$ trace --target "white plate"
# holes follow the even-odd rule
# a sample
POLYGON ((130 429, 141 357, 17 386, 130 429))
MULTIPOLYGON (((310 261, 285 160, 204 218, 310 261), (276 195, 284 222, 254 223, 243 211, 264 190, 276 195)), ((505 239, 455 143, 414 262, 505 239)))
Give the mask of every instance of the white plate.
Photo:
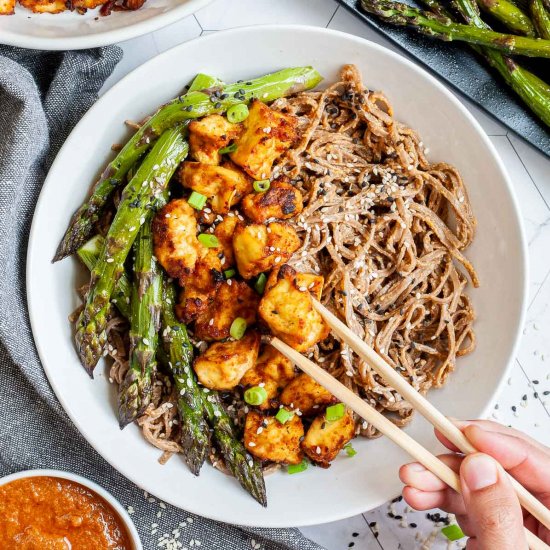
POLYGON ((99 16, 99 9, 89 10, 83 15, 68 11, 57 14, 35 14, 18 3, 12 16, 0 16, 0 43, 32 49, 53 50, 70 50, 97 47, 120 42, 152 32, 186 17, 211 2, 213 0, 147 0, 140 10, 115 12, 105 17, 99 16))
MULTIPOLYGON (((108 147, 129 137, 122 123, 126 119, 139 120, 175 95, 200 70, 228 80, 245 79, 285 67, 312 64, 325 76, 327 84, 335 80, 342 63, 357 63, 369 88, 383 89, 393 104, 397 118, 417 129, 430 150, 432 161, 446 160, 459 168, 467 184, 479 223, 478 235, 468 254, 478 270, 483 287, 471 292, 478 316, 476 327, 479 343, 475 353, 459 361, 459 367, 445 388, 428 394, 433 403, 448 415, 464 418, 485 417, 513 358, 523 317, 526 292, 526 249, 512 188, 495 150, 475 120, 448 90, 416 65, 376 44, 342 33, 318 28, 269 26, 237 29, 204 37, 167 51, 131 73, 97 102, 76 127, 58 155, 46 181, 35 214, 28 255, 27 280, 31 323, 40 357, 55 392, 76 426, 98 452, 124 475, 159 498, 197 514, 231 523, 269 527, 314 524, 336 520, 373 508, 399 493, 398 467, 408 458, 386 439, 356 441, 357 457, 340 456, 328 471, 315 467, 295 476, 280 472, 266 478, 269 506, 263 510, 232 479, 205 465, 199 479, 192 476, 177 456, 161 467, 156 461, 160 453, 144 441, 135 425, 120 432, 113 409, 114 393, 100 366, 92 383, 78 362, 67 317, 79 303, 74 286, 83 277, 74 259, 52 265, 50 261, 70 217, 111 155, 108 147)), ((438 449, 428 423, 417 418, 407 431, 431 450, 438 449)))

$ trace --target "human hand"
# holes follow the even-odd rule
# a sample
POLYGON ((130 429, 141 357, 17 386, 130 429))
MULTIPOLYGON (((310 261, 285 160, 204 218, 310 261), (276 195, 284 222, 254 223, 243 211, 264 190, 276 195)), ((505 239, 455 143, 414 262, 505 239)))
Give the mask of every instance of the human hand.
POLYGON ((442 461, 460 475, 462 494, 458 494, 420 464, 413 463, 402 466, 399 473, 404 484, 403 497, 411 507, 420 510, 439 508, 455 515, 462 530, 470 538, 467 544, 467 550, 526 550, 528 546, 523 530, 524 525, 546 543, 550 545, 550 531, 540 524, 534 517, 522 510, 517 497, 510 482, 504 474, 503 468, 546 506, 550 508, 550 449, 518 431, 490 421, 454 421, 467 438, 480 452, 464 457, 458 453, 458 449, 436 430, 436 436, 452 453, 438 456, 442 461))

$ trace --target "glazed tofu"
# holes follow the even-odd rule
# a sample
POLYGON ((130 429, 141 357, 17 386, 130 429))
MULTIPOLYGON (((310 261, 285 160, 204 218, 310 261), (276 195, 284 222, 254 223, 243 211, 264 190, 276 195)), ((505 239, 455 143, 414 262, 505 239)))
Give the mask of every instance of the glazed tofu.
POLYGON ((216 166, 198 162, 185 162, 180 172, 180 180, 183 186, 208 197, 212 211, 218 214, 227 214, 232 206, 236 205, 246 194, 252 191, 252 182, 248 176, 229 161, 220 166, 216 166))
POLYGON ((282 389, 292 380, 297 376, 292 362, 270 345, 267 345, 258 358, 256 365, 252 369, 248 370, 241 380, 241 384, 246 388, 262 384, 267 393, 267 399, 257 408, 264 409, 273 408, 273 404, 282 389))
POLYGON ((294 116, 277 112, 258 100, 254 100, 249 107, 249 116, 244 122, 244 133, 236 140, 237 149, 230 154, 230 158, 255 180, 263 180, 270 177, 274 161, 293 145, 298 136, 297 129, 297 120, 294 116))
POLYGON ((301 352, 305 351, 328 336, 330 329, 320 314, 314 309, 310 293, 306 290, 300 290, 296 281, 296 271, 288 265, 283 265, 277 274, 277 282, 271 286, 265 291, 259 306, 259 312, 260 316, 274 334, 293 348, 301 352))
POLYGON ((179 280, 183 288, 180 296, 180 300, 175 308, 176 314, 181 321, 185 323, 189 323, 205 312, 214 299, 217 290, 220 286, 224 279, 221 269, 221 261, 218 255, 220 250, 216 248, 207 248, 199 243, 199 254, 192 273, 179 280))
POLYGON ((217 237, 224 255, 225 261, 222 261, 223 268, 227 269, 235 264, 235 261, 233 249, 233 234, 239 220, 236 215, 226 215, 223 219, 216 227, 213 234, 217 237))
POLYGON ((266 226, 259 224, 238 224, 233 235, 233 248, 238 269, 243 278, 249 279, 260 273, 270 270, 275 265, 284 263, 300 246, 300 240, 296 232, 290 225, 279 222, 273 222, 266 226))
POLYGON ((15 0, 0 0, 0 15, 10 15, 14 13, 15 7, 15 0))
POLYGON ((270 219, 289 219, 301 213, 303 209, 303 197, 300 191, 288 182, 287 178, 281 178, 272 182, 269 189, 265 192, 259 193, 251 193, 245 196, 241 204, 241 210, 248 219, 256 223, 262 223, 270 219))
POLYGON ((293 379, 283 390, 280 397, 280 402, 291 409, 300 410, 304 416, 316 415, 320 412, 327 406, 339 402, 331 393, 305 373, 302 373, 293 379))
POLYGON ((201 119, 192 121, 189 125, 189 136, 190 154, 197 162, 213 165, 219 165, 221 161, 221 156, 218 151, 225 147, 242 133, 243 129, 242 124, 232 124, 224 117, 218 114, 214 114, 201 119))
MULTIPOLYGON (((306 273, 296 272, 296 278, 295 280, 297 289, 304 292, 306 291, 311 293, 319 300, 321 300, 324 283, 324 277, 313 273, 306 273)), ((270 273, 264 290, 268 291, 276 285, 278 280, 278 274, 281 268, 274 268, 270 273)))
POLYGON ((258 411, 250 411, 246 418, 244 434, 244 443, 247 450, 259 459, 269 461, 288 464, 299 464, 303 458, 303 453, 300 447, 300 441, 304 434, 304 428, 299 416, 295 414, 285 424, 281 424, 275 417, 265 415, 258 411))
POLYGON ((258 355, 260 343, 260 334, 254 330, 248 330, 242 339, 223 342, 216 342, 209 346, 205 353, 197 358, 194 363, 194 369, 201 384, 213 390, 229 390, 238 385, 245 372, 255 365, 258 355))
POLYGON ((196 338, 208 341, 228 338, 231 325, 237 317, 245 318, 248 327, 256 322, 257 310, 259 299, 259 295, 243 281, 232 280, 231 283, 224 281, 217 290, 214 298, 210 305, 196 321, 194 331, 196 338))
POLYGON ((182 282, 193 270, 198 257, 201 246, 197 238, 198 227, 193 209, 185 199, 174 199, 167 204, 157 213, 152 224, 154 251, 156 257, 162 266, 170 276, 182 282))
POLYGON ((328 467, 330 463, 350 440, 354 437, 355 427, 353 419, 350 413, 347 411, 341 419, 330 422, 326 420, 324 415, 316 417, 309 428, 302 443, 302 448, 306 455, 314 462, 323 467, 328 467))

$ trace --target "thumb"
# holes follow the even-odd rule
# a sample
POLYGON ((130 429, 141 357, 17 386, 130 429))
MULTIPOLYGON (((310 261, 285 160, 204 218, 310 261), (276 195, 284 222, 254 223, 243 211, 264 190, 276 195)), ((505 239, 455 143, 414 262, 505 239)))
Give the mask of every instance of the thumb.
POLYGON ((461 484, 465 506, 475 534, 476 541, 475 550, 527 550, 528 546, 524 535, 522 511, 514 490, 504 471, 492 457, 479 453, 475 453, 466 457, 462 463, 460 470, 461 484))

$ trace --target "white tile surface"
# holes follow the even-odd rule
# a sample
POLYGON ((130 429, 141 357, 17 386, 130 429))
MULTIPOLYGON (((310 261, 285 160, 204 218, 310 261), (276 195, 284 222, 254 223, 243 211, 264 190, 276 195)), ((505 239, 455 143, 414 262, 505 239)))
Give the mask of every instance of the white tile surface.
MULTIPOLYGON (((550 341, 548 337, 550 320, 550 160, 507 131, 504 127, 466 100, 461 99, 491 138, 509 173, 519 200, 530 251, 530 306, 522 344, 509 381, 499 397, 497 407, 493 412, 493 419, 524 431, 550 445, 550 392, 550 367, 550 341)), ((387 46, 388 42, 336 4, 334 0, 216 0, 196 14, 155 33, 123 44, 124 58, 104 86, 103 92, 134 68, 155 55, 177 44, 207 33, 236 26, 277 23, 286 24, 305 24, 327 27, 357 35, 387 46)), ((343 521, 303 529, 305 534, 329 550, 343 550, 350 548, 365 550, 419 550, 433 531, 433 523, 426 519, 425 513, 408 511, 403 503, 390 504, 343 521), (388 516, 388 511, 402 517, 397 519, 388 516), (417 528, 409 527, 412 522, 417 528)), ((448 546, 444 538, 439 534, 431 545, 434 550, 459 548, 457 544, 448 546)))

